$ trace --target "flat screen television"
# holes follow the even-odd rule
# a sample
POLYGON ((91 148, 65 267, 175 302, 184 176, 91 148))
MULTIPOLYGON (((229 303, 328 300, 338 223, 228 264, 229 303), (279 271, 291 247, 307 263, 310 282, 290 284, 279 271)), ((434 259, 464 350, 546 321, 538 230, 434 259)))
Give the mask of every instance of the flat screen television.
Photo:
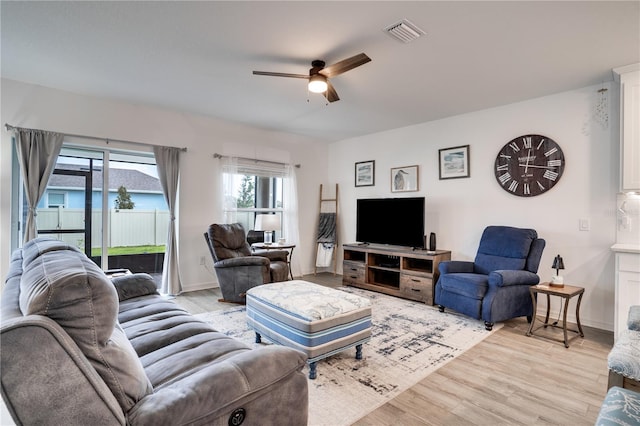
POLYGON ((424 248, 425 197, 414 197, 412 198, 393 198, 357 199, 356 241, 363 243, 371 243, 424 248))

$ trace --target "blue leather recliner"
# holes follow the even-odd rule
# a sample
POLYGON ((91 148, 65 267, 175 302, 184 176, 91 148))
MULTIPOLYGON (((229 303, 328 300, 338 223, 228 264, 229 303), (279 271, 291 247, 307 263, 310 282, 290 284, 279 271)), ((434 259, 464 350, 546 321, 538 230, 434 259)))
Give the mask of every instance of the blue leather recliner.
POLYGON ((435 289, 435 304, 439 306, 441 312, 448 308, 475 318, 484 320, 486 329, 491 330, 494 323, 525 315, 530 322, 533 314, 533 307, 529 287, 539 283, 537 272, 546 240, 538 238, 536 230, 502 226, 489 226, 483 231, 475 261, 446 261, 439 264, 440 276, 435 289))

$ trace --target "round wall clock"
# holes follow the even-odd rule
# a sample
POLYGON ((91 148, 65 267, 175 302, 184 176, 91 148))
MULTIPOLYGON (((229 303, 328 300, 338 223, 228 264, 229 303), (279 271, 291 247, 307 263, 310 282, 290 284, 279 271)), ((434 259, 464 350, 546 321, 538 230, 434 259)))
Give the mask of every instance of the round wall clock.
POLYGON ((561 178, 565 165, 565 159, 561 148, 556 142, 545 136, 533 134, 518 137, 505 144, 496 157, 494 171, 498 183, 504 190, 514 195, 525 197, 537 196, 551 189, 561 178))

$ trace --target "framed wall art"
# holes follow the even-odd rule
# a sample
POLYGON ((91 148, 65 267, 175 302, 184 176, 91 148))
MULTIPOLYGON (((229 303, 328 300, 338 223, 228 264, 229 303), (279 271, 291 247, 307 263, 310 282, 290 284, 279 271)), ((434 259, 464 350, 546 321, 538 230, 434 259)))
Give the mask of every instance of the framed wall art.
POLYGON ((355 187, 366 186, 375 186, 375 160, 369 160, 371 161, 357 162, 355 164, 355 187))
POLYGON ((460 146, 442 149, 439 150, 439 180, 447 179, 464 178, 470 177, 469 160, 469 145, 463 145, 465 146, 460 146))
POLYGON ((414 165, 412 166, 408 166, 393 168, 391 168, 391 192, 410 192, 419 190, 418 183, 418 173, 419 165, 414 165))

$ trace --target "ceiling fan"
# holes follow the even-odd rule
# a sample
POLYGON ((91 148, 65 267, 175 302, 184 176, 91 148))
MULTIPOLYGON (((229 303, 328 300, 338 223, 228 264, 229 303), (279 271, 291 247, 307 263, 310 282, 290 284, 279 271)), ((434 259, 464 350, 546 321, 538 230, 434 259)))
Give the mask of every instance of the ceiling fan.
POLYGON ((325 62, 321 60, 316 60, 312 61, 312 67, 309 71, 309 75, 260 71, 253 71, 253 75, 261 75, 283 77, 308 79, 308 90, 315 93, 323 93, 326 98, 329 102, 334 102, 340 100, 335 89, 330 82, 329 79, 371 61, 371 59, 364 53, 359 54, 343 60, 329 66, 325 68, 325 62))

